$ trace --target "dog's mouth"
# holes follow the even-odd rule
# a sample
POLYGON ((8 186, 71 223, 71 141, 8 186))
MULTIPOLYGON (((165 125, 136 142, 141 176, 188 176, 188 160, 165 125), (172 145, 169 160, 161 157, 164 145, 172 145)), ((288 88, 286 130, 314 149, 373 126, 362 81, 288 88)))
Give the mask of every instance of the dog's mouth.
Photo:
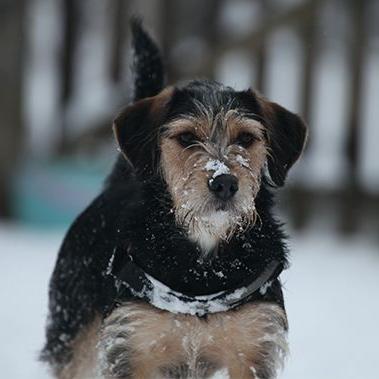
POLYGON ((239 209, 238 205, 233 201, 224 202, 220 201, 215 201, 209 208, 209 213, 216 213, 220 212, 220 214, 227 214, 231 216, 229 217, 236 218, 243 217, 244 213, 242 209, 239 209))
POLYGON ((187 201, 178 207, 179 213, 187 221, 191 220, 196 221, 206 218, 210 215, 217 215, 221 217, 230 219, 229 224, 248 218, 255 212, 254 198, 244 199, 238 198, 234 198, 227 200, 222 200, 214 197, 208 198, 201 202, 197 202, 193 204, 191 201, 187 201))
POLYGON ((210 212, 215 211, 231 212, 235 212, 236 210, 236 206, 234 201, 232 200, 225 201, 216 199, 215 198, 212 202, 212 203, 209 208, 211 208, 209 210, 210 212))
POLYGON ((255 210, 254 201, 253 197, 246 199, 242 198, 233 198, 225 201, 220 199, 214 198, 210 200, 205 208, 207 213, 220 212, 224 212, 228 213, 233 217, 237 218, 239 217, 243 217, 249 214, 255 210))
MULTIPOLYGON (((242 216, 243 211, 239 207, 237 202, 233 199, 226 201, 221 200, 213 198, 211 198, 201 207, 202 211, 197 214, 201 217, 207 217, 208 215, 219 214, 224 216, 222 217, 236 217, 240 215, 242 216)), ((194 213, 198 213, 195 210, 194 209, 194 213)))
POLYGON ((215 208, 216 213, 218 211, 227 211, 229 207, 228 204, 222 203, 220 204, 218 204, 215 208))

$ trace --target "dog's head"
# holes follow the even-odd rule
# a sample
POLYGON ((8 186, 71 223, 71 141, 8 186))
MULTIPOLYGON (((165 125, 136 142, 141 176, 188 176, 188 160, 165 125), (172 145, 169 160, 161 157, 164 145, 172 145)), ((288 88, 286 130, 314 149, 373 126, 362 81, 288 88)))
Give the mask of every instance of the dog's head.
POLYGON ((128 107, 115 120, 114 129, 120 148, 140 176, 161 175, 167 184, 167 190, 171 195, 177 222, 188 230, 190 238, 198 242, 204 250, 209 250, 221 239, 227 240, 236 228, 240 228, 255 222, 257 216, 254 201, 260 187, 262 175, 266 175, 273 185, 282 186, 290 168, 298 158, 302 151, 306 135, 306 127, 300 118, 277 104, 270 102, 251 90, 239 92, 211 81, 194 81, 182 87, 168 87, 156 96, 143 99, 128 107))

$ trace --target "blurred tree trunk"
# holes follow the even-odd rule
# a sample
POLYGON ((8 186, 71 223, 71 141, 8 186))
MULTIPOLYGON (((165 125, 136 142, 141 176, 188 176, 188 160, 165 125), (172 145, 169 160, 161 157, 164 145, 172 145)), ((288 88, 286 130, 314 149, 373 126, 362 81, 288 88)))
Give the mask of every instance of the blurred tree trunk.
POLYGON ((211 79, 215 79, 216 61, 220 57, 215 57, 214 51, 215 46, 219 43, 219 34, 217 21, 222 9, 224 5, 224 0, 208 0, 207 5, 203 10, 204 14, 203 19, 201 25, 201 35, 203 35, 206 41, 209 50, 208 63, 207 61, 205 67, 201 74, 205 77, 211 79))
POLYGON ((21 92, 22 82, 23 27, 24 15, 24 0, 0 0, 0 44, 1 48, 0 71, 0 112, 1 116, 0 161, 0 218, 11 218, 10 199, 10 183, 16 167, 17 160, 22 153, 23 141, 22 104, 21 100, 22 96, 21 92))
POLYGON ((73 92, 74 64, 75 53, 77 42, 79 18, 79 3, 74 0, 64 0, 62 3, 63 25, 63 38, 62 57, 60 71, 61 88, 60 93, 60 101, 61 109, 63 113, 61 118, 60 133, 58 145, 58 150, 61 154, 67 152, 68 148, 68 126, 65 113, 73 92))
POLYGON ((177 11, 176 7, 178 6, 177 1, 171 0, 162 0, 160 9, 161 11, 159 16, 161 19, 161 46, 162 56, 164 61, 166 74, 166 78, 168 82, 174 82, 178 79, 178 75, 177 71, 175 67, 171 61, 171 51, 174 43, 177 30, 176 25, 177 11))
MULTIPOLYGON (((267 51, 266 44, 267 36, 263 35, 257 41, 257 45, 254 53, 256 56, 256 79, 255 88, 262 93, 265 94, 266 88, 266 83, 267 55, 267 51)), ((260 0, 260 16, 262 20, 268 19, 273 10, 273 5, 271 0, 260 0)))
MULTIPOLYGON (((308 3, 307 12, 301 17, 298 28, 299 35, 301 39, 303 52, 302 63, 303 70, 301 79, 300 90, 300 113, 308 125, 309 130, 312 134, 312 107, 314 104, 314 90, 316 70, 318 55, 318 48, 319 44, 318 39, 319 32, 318 27, 320 1, 312 1, 308 3)), ((311 200, 308 192, 302 188, 298 187, 292 189, 293 207, 293 220, 295 229, 303 229, 307 224, 310 217, 311 209, 311 200)), ((305 154, 309 147, 311 139, 308 139, 305 154)))
POLYGON ((122 79, 122 73, 125 65, 123 53, 126 38, 129 31, 128 26, 127 9, 128 3, 124 0, 116 0, 112 2, 112 25, 111 23, 112 31, 111 39, 110 70, 110 77, 113 83, 118 84, 122 79))
POLYGON ((349 48, 350 56, 350 67, 349 78, 350 90, 348 104, 348 108, 347 132, 345 146, 345 155, 348 167, 346 191, 341 203, 342 208, 341 219, 341 230, 346 233, 350 233, 356 230, 358 221, 358 216, 361 204, 359 203, 362 196, 362 189, 359 182, 360 166, 360 141, 362 134, 361 120, 362 122, 363 88, 364 73, 368 32, 367 25, 367 3, 360 0, 349 0, 351 22, 351 36, 349 48))

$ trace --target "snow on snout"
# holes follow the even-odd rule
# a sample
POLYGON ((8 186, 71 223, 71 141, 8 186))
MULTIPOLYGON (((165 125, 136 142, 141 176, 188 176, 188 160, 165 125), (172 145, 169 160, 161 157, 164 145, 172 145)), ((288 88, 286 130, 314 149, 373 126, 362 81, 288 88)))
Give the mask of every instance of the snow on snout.
POLYGON ((220 370, 219 370, 214 373, 210 379, 230 379, 229 373, 227 368, 225 368, 220 370))
POLYGON ((240 166, 247 168, 249 168, 249 160, 245 158, 238 154, 236 157, 236 161, 240 164, 240 166))
POLYGON ((226 166, 224 162, 222 162, 219 160, 209 160, 206 164, 204 168, 205 170, 210 171, 214 171, 213 175, 212 176, 213 179, 221 175, 230 173, 230 169, 226 166))

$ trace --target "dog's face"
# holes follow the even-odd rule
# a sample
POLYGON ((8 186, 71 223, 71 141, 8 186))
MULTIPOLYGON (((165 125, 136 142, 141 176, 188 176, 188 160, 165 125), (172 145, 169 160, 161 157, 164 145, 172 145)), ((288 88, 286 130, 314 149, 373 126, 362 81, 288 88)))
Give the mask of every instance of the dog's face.
POLYGON ((260 122, 250 117, 242 110, 238 110, 230 104, 223 104, 219 107, 212 107, 195 100, 188 108, 187 112, 180 114, 165 124, 160 138, 161 154, 161 168, 173 200, 176 220, 188 230, 190 238, 198 242, 204 250, 210 250, 219 239, 227 240, 237 228, 243 228, 255 221, 256 215, 254 200, 260 186, 261 173, 266 161, 267 154, 263 126, 260 122))
POLYGON ((188 231, 189 238, 197 242, 204 251, 209 251, 221 240, 227 240, 237 228, 242 229, 255 222, 257 217, 254 201, 259 190, 262 176, 268 171, 272 182, 278 186, 282 186, 288 170, 296 160, 302 151, 306 133, 304 125, 300 118, 274 103, 269 102, 251 91, 237 92, 213 82, 193 82, 183 88, 168 88, 155 97, 142 100, 127 108, 115 121, 115 132, 122 151, 142 176, 150 175, 154 172, 160 172, 167 184, 167 188, 172 198, 177 223, 188 231))

